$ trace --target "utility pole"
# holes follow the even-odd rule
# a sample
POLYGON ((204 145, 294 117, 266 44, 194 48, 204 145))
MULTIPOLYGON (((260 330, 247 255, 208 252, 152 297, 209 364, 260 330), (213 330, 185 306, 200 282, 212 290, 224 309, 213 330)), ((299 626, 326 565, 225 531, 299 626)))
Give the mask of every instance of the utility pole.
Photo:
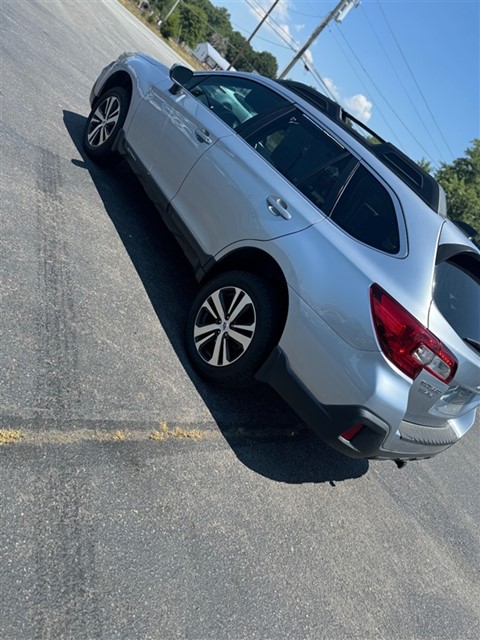
POLYGON ((360 4, 359 0, 341 0, 333 10, 329 13, 315 30, 307 41, 297 52, 291 61, 279 76, 278 80, 284 78, 302 56, 315 39, 316 39, 322 30, 330 23, 332 19, 336 19, 339 22, 341 22, 350 9, 356 7, 360 4))
POLYGON ((233 60, 228 67, 227 70, 230 70, 242 55, 247 46, 258 31, 277 4, 278 4, 279 0, 275 0, 260 22, 249 37, 244 43, 233 60))
POLYGON ((158 21, 157 26, 160 27, 163 22, 167 22, 166 21, 170 16, 176 8, 180 1, 181 0, 176 0, 174 4, 171 8, 167 14, 163 19, 158 21))

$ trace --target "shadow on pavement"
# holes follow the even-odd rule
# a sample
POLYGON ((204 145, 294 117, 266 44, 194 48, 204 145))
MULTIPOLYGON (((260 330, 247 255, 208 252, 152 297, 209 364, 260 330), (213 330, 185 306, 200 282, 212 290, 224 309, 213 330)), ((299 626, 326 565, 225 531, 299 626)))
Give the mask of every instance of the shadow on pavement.
POLYGON ((182 365, 195 385, 227 441, 240 461, 256 472, 277 481, 292 483, 315 482, 331 482, 360 477, 368 471, 368 461, 348 458, 330 448, 304 426, 296 415, 271 388, 261 383, 245 390, 228 390, 210 385, 197 376, 186 357, 183 341, 183 328, 197 285, 189 264, 173 237, 163 223, 160 216, 126 163, 120 163, 112 169, 106 170, 97 166, 85 155, 81 142, 86 117, 69 111, 64 111, 64 124, 82 159, 71 162, 80 169, 88 170, 109 215, 139 275, 158 318, 170 341, 182 365))

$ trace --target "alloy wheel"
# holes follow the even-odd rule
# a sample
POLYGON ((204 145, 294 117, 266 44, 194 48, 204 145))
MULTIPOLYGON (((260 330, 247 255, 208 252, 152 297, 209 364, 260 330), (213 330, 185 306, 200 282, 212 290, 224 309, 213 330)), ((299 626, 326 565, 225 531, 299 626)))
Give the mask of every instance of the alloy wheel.
POLYGON ((99 104, 92 115, 87 132, 87 138, 88 144, 92 147, 98 147, 102 145, 108 140, 116 126, 120 117, 121 107, 119 99, 114 95, 110 95, 99 104))
POLYGON ((199 356, 208 364, 215 367, 224 367, 231 364, 243 356, 251 344, 255 334, 256 326, 256 316, 255 307, 251 297, 241 287, 227 286, 216 290, 208 296, 201 306, 196 317, 194 325, 194 343, 199 356))

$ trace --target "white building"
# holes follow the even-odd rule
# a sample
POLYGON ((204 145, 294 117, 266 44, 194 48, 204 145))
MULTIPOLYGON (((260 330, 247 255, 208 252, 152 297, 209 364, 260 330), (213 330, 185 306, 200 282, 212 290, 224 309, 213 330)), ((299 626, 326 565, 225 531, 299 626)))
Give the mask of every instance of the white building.
MULTIPOLYGON (((224 58, 220 54, 209 42, 205 42, 197 45, 196 49, 193 51, 193 55, 201 62, 213 70, 221 69, 222 70, 227 70, 230 63, 224 58)), ((234 68, 230 69, 234 71, 234 68)))

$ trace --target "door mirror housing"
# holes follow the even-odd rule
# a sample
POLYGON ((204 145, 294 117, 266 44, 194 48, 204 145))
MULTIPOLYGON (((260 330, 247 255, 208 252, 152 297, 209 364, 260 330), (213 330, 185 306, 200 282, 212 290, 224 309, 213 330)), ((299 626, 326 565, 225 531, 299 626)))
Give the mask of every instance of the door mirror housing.
POLYGON ((184 86, 193 76, 192 70, 179 64, 174 64, 171 68, 169 74, 170 79, 178 86, 184 86))

